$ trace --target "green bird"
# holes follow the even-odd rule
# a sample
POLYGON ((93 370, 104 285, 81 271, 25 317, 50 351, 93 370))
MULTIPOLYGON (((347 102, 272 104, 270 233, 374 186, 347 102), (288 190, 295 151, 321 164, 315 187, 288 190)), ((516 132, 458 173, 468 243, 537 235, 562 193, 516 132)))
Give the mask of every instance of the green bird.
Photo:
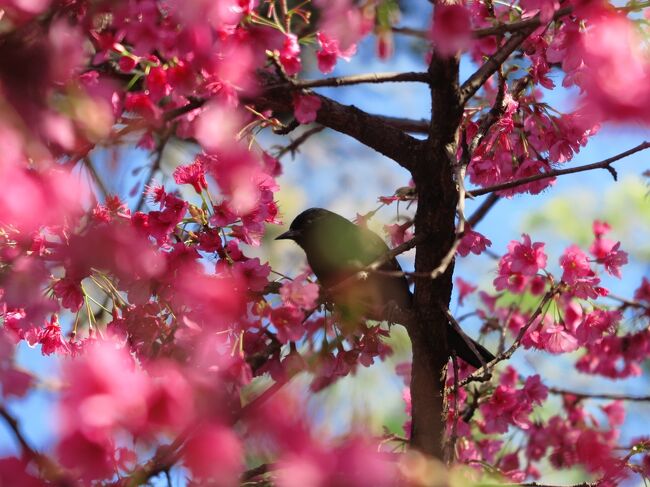
MULTIPOLYGON (((369 272, 366 277, 350 279, 357 273, 386 255, 390 250, 381 237, 372 231, 358 226, 338 214, 322 208, 310 208, 298 215, 292 222, 288 231, 278 236, 276 240, 285 239, 294 241, 304 250, 310 267, 326 291, 326 296, 334 305, 345 327, 351 326, 363 319, 392 321, 395 306, 404 311, 413 311, 413 297, 407 280, 401 268, 395 257, 378 267, 378 272, 369 272)), ((485 362, 489 362, 496 357, 484 347, 472 340, 480 359, 472 350, 456 329, 449 326, 447 333, 449 344, 460 358, 478 369, 485 362)))

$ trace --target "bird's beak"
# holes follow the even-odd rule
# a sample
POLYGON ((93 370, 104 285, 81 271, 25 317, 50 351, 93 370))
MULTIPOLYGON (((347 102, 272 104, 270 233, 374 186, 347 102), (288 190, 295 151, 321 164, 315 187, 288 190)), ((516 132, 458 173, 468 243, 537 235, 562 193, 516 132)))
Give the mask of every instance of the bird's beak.
POLYGON ((294 240, 299 236, 299 232, 298 232, 294 230, 289 230, 285 232, 276 237, 275 240, 281 240, 283 239, 294 240))

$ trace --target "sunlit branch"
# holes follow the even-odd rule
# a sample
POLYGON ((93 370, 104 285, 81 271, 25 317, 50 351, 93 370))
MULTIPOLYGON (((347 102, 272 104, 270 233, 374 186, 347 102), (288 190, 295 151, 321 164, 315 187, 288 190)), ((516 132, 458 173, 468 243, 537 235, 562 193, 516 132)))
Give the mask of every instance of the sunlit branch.
POLYGON ((493 55, 473 74, 464 82, 460 88, 460 103, 464 106, 469 100, 481 87, 499 68, 508 58, 525 40, 531 33, 535 30, 536 26, 527 26, 512 35, 498 51, 493 55))
POLYGON ((468 195, 474 197, 512 188, 543 179, 553 178, 558 176, 577 173, 597 169, 604 169, 608 171, 616 181, 617 173, 611 164, 643 150, 650 148, 650 142, 644 142, 635 147, 619 154, 595 163, 572 168, 552 170, 546 173, 531 176, 508 182, 470 191, 468 195))
POLYGON ((449 465, 453 464, 455 460, 455 451, 458 438, 458 422, 460 418, 458 403, 459 382, 458 378, 459 372, 458 359, 455 351, 452 350, 452 358, 451 356, 454 378, 454 386, 452 398, 453 410, 453 416, 451 433, 446 446, 445 459, 445 463, 449 465))

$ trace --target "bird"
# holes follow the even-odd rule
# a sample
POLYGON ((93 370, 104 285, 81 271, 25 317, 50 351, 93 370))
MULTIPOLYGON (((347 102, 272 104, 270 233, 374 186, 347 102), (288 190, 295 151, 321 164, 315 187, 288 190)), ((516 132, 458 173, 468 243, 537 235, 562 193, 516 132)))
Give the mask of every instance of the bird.
MULTIPOLYGON (((342 322, 349 327, 363 319, 382 321, 391 321, 391 314, 399 317, 399 313, 390 312, 396 307, 401 311, 414 312, 414 302, 408 281, 395 257, 378 266, 377 271, 358 276, 359 272, 381 259, 389 252, 389 248, 381 237, 369 229, 358 226, 337 213, 321 208, 310 208, 297 215, 290 225, 289 230, 276 237, 276 240, 292 240, 303 249, 312 271, 325 291, 326 301, 330 299, 342 322)), ((458 356, 477 369, 495 358, 491 352, 470 338, 480 358, 456 329, 450 325, 447 331, 448 343, 458 356)))

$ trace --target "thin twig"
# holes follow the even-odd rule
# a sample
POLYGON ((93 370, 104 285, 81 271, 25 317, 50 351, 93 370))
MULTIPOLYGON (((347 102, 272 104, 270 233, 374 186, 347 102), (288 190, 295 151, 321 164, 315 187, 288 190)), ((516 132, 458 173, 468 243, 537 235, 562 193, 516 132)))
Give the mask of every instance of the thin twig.
POLYGON ((505 351, 497 355, 493 360, 463 379, 460 383, 461 387, 475 381, 484 382, 490 378, 489 372, 494 366, 502 361, 509 359, 520 346, 521 342, 528 330, 543 313, 546 306, 558 292, 558 287, 552 286, 542 299, 535 311, 530 317, 526 324, 521 328, 517 336, 511 346, 505 351))
POLYGON ((397 256, 413 248, 425 238, 421 235, 417 235, 409 240, 390 250, 378 259, 369 265, 328 289, 327 291, 330 292, 345 288, 352 283, 365 278, 368 272, 373 272, 398 277, 407 274, 402 271, 387 271, 379 270, 380 267, 397 256))
POLYGON ((147 463, 137 470, 127 478, 111 484, 112 487, 123 486, 134 487, 146 484, 148 480, 168 470, 179 460, 182 453, 181 449, 187 440, 194 432, 198 430, 199 426, 194 424, 179 434, 171 444, 158 446, 155 455, 147 463))
MULTIPOLYGON (((527 27, 537 27, 541 25, 540 16, 536 15, 535 17, 529 19, 516 21, 508 23, 500 23, 491 27, 476 29, 472 31, 472 37, 479 39, 486 37, 506 34, 519 31, 527 27)), ((430 40, 429 32, 425 30, 415 29, 404 27, 392 27, 394 33, 405 35, 425 40, 430 40)), ((556 20, 572 13, 574 7, 563 7, 554 13, 552 20, 556 20)))
MULTIPOLYGON (((516 32, 528 27, 539 27, 541 23, 539 14, 534 17, 529 19, 506 23, 499 24, 492 27, 477 29, 472 32, 473 38, 480 38, 508 33, 516 32)), ((558 9, 553 16, 552 20, 557 20, 560 18, 570 14, 573 12, 573 6, 558 9)))
POLYGON ((104 198, 109 194, 108 190, 104 182, 99 175, 90 158, 87 156, 82 158, 84 165, 92 177, 104 198))
POLYGON ((619 154, 595 163, 572 168, 553 170, 547 173, 535 175, 495 185, 480 189, 469 191, 468 196, 475 197, 519 186, 540 180, 568 174, 572 174, 597 169, 604 169, 610 172, 616 181, 617 177, 615 169, 611 167, 611 164, 643 150, 650 148, 650 142, 643 142, 635 147, 619 154))
POLYGON ((163 115, 163 120, 167 122, 174 120, 176 118, 186 114, 198 108, 201 108, 207 101, 207 99, 197 98, 192 98, 187 104, 177 108, 166 111, 163 115))
POLYGON ((275 156, 278 159, 288 153, 294 156, 300 146, 313 135, 319 133, 327 127, 321 126, 316 126, 305 131, 299 136, 289 144, 279 149, 275 156))
POLYGON ((520 483, 501 483, 497 484, 483 483, 480 482, 474 485, 477 487, 597 487, 602 485, 602 480, 591 482, 584 482, 576 484, 567 484, 563 485, 557 484, 545 484, 536 482, 520 483))
MULTIPOLYGON (((151 183, 157 171, 160 169, 163 155, 166 145, 169 140, 171 136, 171 132, 166 134, 162 135, 158 145, 156 149, 156 156, 154 160, 151 165, 149 173, 145 181, 145 186, 151 183)), ((139 198, 135 207, 136 211, 142 210, 145 201, 146 189, 147 188, 143 188, 143 190, 140 194, 139 198)))
POLYGON ((5 421, 11 430, 14 436, 20 445, 24 456, 33 461, 39 462, 41 458, 41 454, 36 451, 29 443, 26 439, 21 430, 18 420, 11 415, 4 405, 0 405, 0 415, 5 421))
POLYGON ((592 399, 629 401, 634 402, 645 402, 650 401, 650 396, 631 396, 623 394, 605 393, 578 392, 555 387, 550 387, 547 391, 553 394, 564 395, 572 395, 582 399, 592 399))
POLYGON ((409 36, 425 40, 429 40, 430 36, 428 31, 406 27, 392 27, 392 31, 395 33, 409 36))
POLYGON ((39 452, 30 445, 23 433, 20 427, 18 420, 8 411, 4 405, 0 404, 0 417, 3 418, 19 444, 24 458, 28 461, 34 462, 41 471, 41 478, 44 480, 49 480, 53 485, 61 487, 74 487, 78 483, 64 471, 60 466, 47 456, 39 452))

